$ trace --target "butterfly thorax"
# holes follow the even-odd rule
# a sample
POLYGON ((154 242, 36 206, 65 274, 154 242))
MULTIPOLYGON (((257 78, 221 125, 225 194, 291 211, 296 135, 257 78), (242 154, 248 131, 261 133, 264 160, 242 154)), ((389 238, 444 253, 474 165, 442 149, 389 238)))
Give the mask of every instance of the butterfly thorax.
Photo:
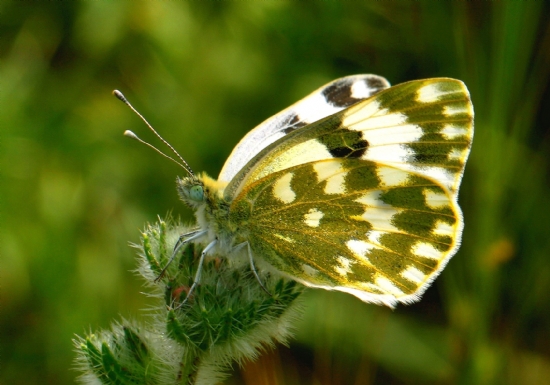
POLYGON ((230 202, 223 197, 223 192, 226 185, 217 181, 205 174, 198 176, 191 176, 183 178, 178 178, 177 183, 178 192, 180 197, 185 204, 195 211, 197 222, 201 230, 208 231, 207 236, 208 242, 218 240, 220 249, 230 250, 238 243, 243 241, 242 223, 236 223, 230 219, 230 202))

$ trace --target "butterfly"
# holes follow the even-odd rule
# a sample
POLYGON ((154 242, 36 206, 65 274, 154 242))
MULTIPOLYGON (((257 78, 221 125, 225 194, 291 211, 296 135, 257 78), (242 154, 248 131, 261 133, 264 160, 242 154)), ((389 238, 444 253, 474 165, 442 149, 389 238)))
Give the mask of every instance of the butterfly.
POLYGON ((205 257, 215 252, 220 256, 246 251, 253 272, 261 283, 255 263, 268 270, 274 270, 309 287, 346 292, 366 302, 390 306, 417 301, 459 248, 463 226, 463 216, 457 202, 458 190, 473 140, 473 107, 466 86, 459 80, 444 78, 417 80, 391 86, 385 78, 374 75, 354 75, 332 81, 256 127, 238 143, 224 165, 217 180, 205 174, 196 175, 181 158, 189 175, 177 180, 178 193, 183 202, 196 212, 197 229, 181 236, 178 247, 190 242, 204 245, 191 293, 200 280, 200 271, 205 257))

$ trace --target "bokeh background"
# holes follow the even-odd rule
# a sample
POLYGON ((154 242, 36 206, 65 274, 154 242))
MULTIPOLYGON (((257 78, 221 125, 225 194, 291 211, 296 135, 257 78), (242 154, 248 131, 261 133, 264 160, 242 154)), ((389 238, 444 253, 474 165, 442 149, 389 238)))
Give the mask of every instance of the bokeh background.
POLYGON ((193 216, 177 199, 175 179, 182 169, 121 134, 130 128, 146 139, 158 144, 135 115, 109 93, 120 88, 133 103, 194 167, 216 177, 233 146, 255 125, 332 79, 350 74, 373 73, 387 77, 393 84, 420 78, 447 76, 464 80, 471 92, 476 114, 476 133, 460 196, 466 223, 461 249, 420 303, 390 310, 363 303, 352 296, 319 290, 306 293, 304 317, 297 322, 295 340, 240 368, 236 367, 228 384, 542 384, 550 378, 550 190, 549 186, 550 114, 550 5, 543 1, 299 1, 295 0, 185 1, 0 1, 0 175, 1 179, 0 284, 0 384, 71 384, 79 374, 73 368, 72 336, 107 327, 122 316, 141 319, 148 304, 141 281, 130 271, 136 267, 134 252, 127 243, 139 241, 139 229, 169 212, 191 222, 193 216))

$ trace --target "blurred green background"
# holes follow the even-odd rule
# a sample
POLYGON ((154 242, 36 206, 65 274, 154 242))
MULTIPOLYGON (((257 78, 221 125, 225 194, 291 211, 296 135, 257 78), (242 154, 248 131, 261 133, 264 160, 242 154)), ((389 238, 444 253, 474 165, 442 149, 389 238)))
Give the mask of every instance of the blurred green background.
POLYGON ((233 146, 252 127, 333 78, 359 73, 373 73, 385 76, 394 84, 420 78, 445 76, 463 79, 470 89, 476 112, 476 133, 460 196, 466 224, 462 248, 420 303, 391 310, 363 303, 352 296, 315 290, 305 294, 305 316, 296 323, 296 339, 241 369, 235 368, 230 384, 540 384, 550 379, 550 199, 549 177, 550 123, 550 5, 543 1, 299 1, 295 0, 231 1, 6 1, 0 3, 0 168, 1 175, 0 288, 0 384, 70 384, 80 374, 73 369, 72 336, 105 327, 121 316, 142 318, 148 303, 140 280, 130 271, 136 267, 134 253, 127 243, 139 241, 139 229, 169 212, 191 221, 191 213, 178 201, 174 179, 183 170, 121 134, 126 128, 157 144, 139 119, 109 93, 118 87, 195 168, 216 177, 233 146))

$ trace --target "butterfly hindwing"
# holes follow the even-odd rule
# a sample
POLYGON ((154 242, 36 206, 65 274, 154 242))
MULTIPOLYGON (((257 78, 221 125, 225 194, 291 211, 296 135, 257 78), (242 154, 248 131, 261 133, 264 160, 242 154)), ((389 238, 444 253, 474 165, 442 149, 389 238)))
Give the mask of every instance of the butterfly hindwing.
POLYGON ((365 99, 390 86, 389 82, 385 78, 375 75, 365 74, 344 77, 330 82, 294 104, 265 121, 249 132, 236 146, 227 160, 218 178, 222 182, 230 182, 233 178, 252 158, 269 145, 296 130, 342 110, 365 99))
POLYGON ((361 159, 348 158, 324 160, 303 164, 273 173, 246 187, 233 203, 232 215, 246 218, 249 234, 248 239, 255 257, 263 259, 278 270, 309 286, 348 292, 368 302, 382 303, 392 306, 397 302, 411 302, 418 298, 425 287, 437 276, 457 247, 457 235, 462 229, 461 215, 453 197, 445 187, 419 174, 361 159))

